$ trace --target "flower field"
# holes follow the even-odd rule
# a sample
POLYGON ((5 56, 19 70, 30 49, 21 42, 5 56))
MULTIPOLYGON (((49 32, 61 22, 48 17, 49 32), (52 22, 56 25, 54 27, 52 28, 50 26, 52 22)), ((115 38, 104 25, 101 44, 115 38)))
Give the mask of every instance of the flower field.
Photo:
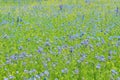
POLYGON ((120 80, 120 0, 0 0, 0 80, 120 80))

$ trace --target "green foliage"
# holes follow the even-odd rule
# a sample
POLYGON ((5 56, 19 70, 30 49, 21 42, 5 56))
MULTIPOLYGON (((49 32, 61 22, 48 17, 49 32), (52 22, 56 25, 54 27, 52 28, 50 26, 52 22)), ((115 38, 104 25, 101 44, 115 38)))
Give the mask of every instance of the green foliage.
POLYGON ((13 80, 36 80, 34 79, 41 80, 119 80, 120 78, 120 47, 120 1, 116 0, 110 1, 112 0, 60 0, 4 0, 0 0, 0 80, 10 79, 13 80))

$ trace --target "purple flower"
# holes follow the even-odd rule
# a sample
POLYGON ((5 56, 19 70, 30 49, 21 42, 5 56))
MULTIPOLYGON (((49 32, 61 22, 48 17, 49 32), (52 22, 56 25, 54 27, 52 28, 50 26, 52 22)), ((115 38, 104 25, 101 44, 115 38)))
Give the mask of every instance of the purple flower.
POLYGON ((81 44, 86 45, 90 44, 89 43, 88 39, 87 39, 83 41, 82 40, 81 44))
POLYGON ((43 50, 43 48, 41 47, 38 48, 38 53, 41 53, 43 50))
POLYGON ((59 5, 60 10, 62 10, 63 9, 63 5, 59 5))
POLYGON ((11 79, 16 78, 14 76, 10 75, 9 78, 11 79))
POLYGON ((24 52, 19 55, 20 58, 24 58, 26 55, 26 53, 24 52))
POLYGON ((18 59, 16 55, 14 55, 10 56, 11 59, 16 60, 18 59))
POLYGON ((101 56, 95 56, 98 60, 103 61, 105 61, 105 57, 103 55, 101 56))
POLYGON ((97 64, 96 68, 99 69, 101 68, 101 65, 99 64, 97 64))
POLYGON ((46 46, 50 46, 50 42, 47 41, 45 44, 46 46))
POLYGON ((115 10, 116 14, 117 13, 119 12, 119 8, 117 7, 115 10))
POLYGON ((79 69, 75 69, 74 72, 75 74, 79 74, 79 69))
POLYGON ((73 40, 77 37, 73 35, 68 37, 71 38, 69 39, 73 40))
POLYGON ((8 78, 4 78, 4 80, 10 80, 8 78))

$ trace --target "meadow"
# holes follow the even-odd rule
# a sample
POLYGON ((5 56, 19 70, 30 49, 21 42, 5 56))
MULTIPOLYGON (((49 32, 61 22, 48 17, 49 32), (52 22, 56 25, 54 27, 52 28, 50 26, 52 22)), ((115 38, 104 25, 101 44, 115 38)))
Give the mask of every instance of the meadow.
POLYGON ((120 80, 120 0, 0 0, 0 80, 120 80))

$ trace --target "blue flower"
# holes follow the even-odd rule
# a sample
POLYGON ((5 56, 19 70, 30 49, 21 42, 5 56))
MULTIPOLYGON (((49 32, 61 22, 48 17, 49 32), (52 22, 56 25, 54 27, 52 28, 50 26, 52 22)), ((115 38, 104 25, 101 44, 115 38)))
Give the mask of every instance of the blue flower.
POLYGON ((70 51, 71 53, 75 50, 74 49, 73 47, 70 47, 70 51))
POLYGON ((100 63, 99 65, 98 63, 96 66, 97 69, 100 69, 101 67, 100 63))
POLYGON ((8 78, 4 78, 4 80, 10 80, 8 78))
POLYGON ((62 10, 63 9, 63 5, 59 5, 60 10, 62 10))
POLYGON ((46 70, 44 72, 45 75, 49 76, 49 72, 50 71, 46 70))
POLYGON ((21 46, 20 45, 18 49, 21 50, 24 48, 21 46))
POLYGON ((111 72, 114 76, 115 75, 119 73, 115 70, 113 69, 112 68, 111 72))
POLYGON ((41 53, 43 50, 43 48, 41 47, 38 48, 38 53, 41 53))
POLYGON ((50 46, 50 42, 47 41, 45 44, 46 46, 50 46))
POLYGON ((82 40, 81 44, 86 45, 90 44, 89 43, 88 39, 87 39, 83 41, 82 40))

